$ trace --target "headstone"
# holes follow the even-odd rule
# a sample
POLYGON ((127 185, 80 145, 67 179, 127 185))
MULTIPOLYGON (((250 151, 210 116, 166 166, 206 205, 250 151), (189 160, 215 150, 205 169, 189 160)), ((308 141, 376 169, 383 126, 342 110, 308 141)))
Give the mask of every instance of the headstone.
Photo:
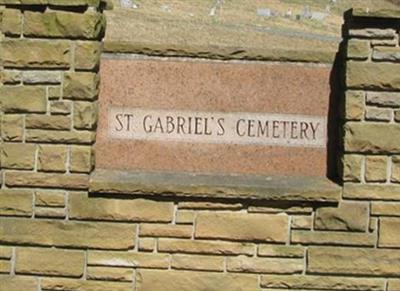
POLYGON ((271 10, 267 8, 263 8, 261 9, 257 9, 257 15, 260 16, 267 17, 271 17, 271 10))

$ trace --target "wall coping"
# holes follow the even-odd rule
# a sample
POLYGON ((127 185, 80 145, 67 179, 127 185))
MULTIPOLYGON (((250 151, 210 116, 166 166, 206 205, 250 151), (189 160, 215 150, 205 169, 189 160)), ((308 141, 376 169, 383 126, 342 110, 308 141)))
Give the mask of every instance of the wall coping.
POLYGON ((135 195, 155 197, 173 197, 234 199, 282 201, 289 201, 337 203, 340 199, 342 190, 340 186, 324 177, 284 177, 239 175, 205 174, 162 172, 154 172, 107 170, 97 169, 91 176, 89 186, 89 193, 135 195))
POLYGON ((77 6, 82 6, 97 7, 102 6, 106 9, 111 9, 113 8, 112 1, 110 0, 0 0, 0 5, 40 5, 45 6, 43 5, 62 6, 66 7, 77 6))
POLYGON ((351 15, 354 17, 360 17, 379 18, 400 19, 400 9, 398 10, 384 9, 372 10, 361 8, 355 8, 351 9, 351 15))

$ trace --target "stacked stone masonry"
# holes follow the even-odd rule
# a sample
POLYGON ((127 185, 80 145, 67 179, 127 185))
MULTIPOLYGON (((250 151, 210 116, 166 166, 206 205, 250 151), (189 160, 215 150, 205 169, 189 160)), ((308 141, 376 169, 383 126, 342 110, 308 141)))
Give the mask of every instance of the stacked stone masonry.
POLYGON ((0 94, 1 117, 0 234, 0 291, 25 290, 113 291, 238 290, 341 290, 400 291, 400 139, 399 26, 381 28, 386 19, 368 20, 370 16, 354 17, 358 29, 350 29, 347 56, 347 79, 343 168, 343 198, 338 205, 271 201, 222 201, 208 200, 97 196, 88 193, 89 177, 94 168, 92 147, 95 142, 99 85, 98 71, 105 24, 99 1, 18 0, 1 2, 1 55, 2 64, 0 94))

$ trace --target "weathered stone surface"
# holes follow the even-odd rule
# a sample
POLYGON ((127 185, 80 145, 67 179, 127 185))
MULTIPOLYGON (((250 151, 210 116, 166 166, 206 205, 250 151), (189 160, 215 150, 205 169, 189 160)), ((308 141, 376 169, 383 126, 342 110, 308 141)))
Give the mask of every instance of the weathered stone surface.
POLYGON ((396 39, 372 39, 371 42, 372 47, 381 46, 390 46, 394 47, 398 44, 397 43, 396 39))
POLYGON ((175 222, 178 224, 193 224, 195 219, 195 211, 185 210, 180 210, 176 212, 176 217, 175 222))
POLYGON ((370 42, 365 40, 351 39, 348 41, 347 54, 347 58, 352 59, 357 59, 366 60, 368 57, 370 53, 370 42))
POLYGON ((51 100, 57 100, 61 98, 62 94, 61 90, 61 86, 54 86, 50 87, 49 85, 48 90, 48 99, 51 100))
POLYGON ((213 202, 201 201, 182 201, 178 203, 178 208, 180 209, 184 209, 205 210, 238 210, 244 208, 244 205, 241 203, 227 203, 217 202, 211 201, 213 202))
POLYGON ((25 216, 30 217, 33 211, 32 206, 33 193, 30 191, 22 190, 2 189, 0 192, 0 215, 21 216, 25 216))
POLYGON ((59 207, 64 207, 65 205, 65 192, 61 191, 47 191, 39 190, 41 191, 36 191, 35 196, 35 205, 38 206, 59 207))
POLYGON ((387 166, 388 160, 386 156, 368 156, 366 157, 365 168, 365 178, 367 182, 385 182, 387 178, 387 166))
POLYGON ((97 126, 98 111, 98 107, 97 102, 89 102, 78 101, 74 102, 74 119, 73 117, 74 128, 79 129, 95 129, 97 126))
POLYGON ((0 247, 0 258, 3 259, 11 259, 12 255, 12 251, 13 252, 11 247, 1 246, 0 247))
POLYGON ((399 18, 400 16, 400 11, 396 9, 373 9, 357 7, 352 9, 352 15, 356 17, 361 17, 380 18, 399 18))
POLYGON ((126 249, 134 247, 134 239, 136 232, 136 226, 131 224, 100 223, 98 222, 81 222, 46 220, 14 219, 2 219, 0 222, 0 243, 29 244, 44 246, 52 246, 82 248, 115 249, 126 249))
POLYGON ((398 202, 372 202, 371 205, 371 215, 382 216, 400 216, 400 203, 398 202))
POLYGON ((298 214, 308 214, 313 212, 313 211, 312 207, 292 205, 294 204, 290 202, 284 202, 276 201, 276 203, 270 202, 268 207, 266 206, 249 206, 246 210, 250 213, 272 213, 279 214, 277 213, 298 214))
POLYGON ((303 215, 305 216, 292 216, 291 224, 291 228, 294 229, 306 229, 310 230, 312 228, 313 220, 311 216, 307 216, 303 215))
POLYGON ((14 85, 18 84, 22 82, 22 72, 17 70, 3 70, 0 74, 0 82, 4 84, 13 85, 14 85))
POLYGON ((17 169, 32 170, 34 167, 35 160, 36 146, 31 144, 17 143, 3 143, 1 151, 1 164, 3 168, 13 169, 17 169))
POLYGON ((70 60, 70 45, 67 41, 59 40, 39 40, 17 39, 8 39, 1 42, 2 55, 2 59, 4 67, 17 68, 29 67, 30 68, 53 68, 68 69, 70 66, 69 62, 70 60))
POLYGON ((291 274, 302 273, 304 267, 304 263, 303 259, 283 258, 258 258, 243 256, 239 256, 237 257, 231 257, 227 258, 227 270, 231 272, 259 273, 284 274, 291 274))
POLYGON ((139 232, 140 236, 149 237, 164 237, 187 238, 191 238, 193 231, 193 226, 189 225, 177 225, 167 224, 169 225, 163 224, 141 224, 139 228, 139 232))
POLYGON ((250 243, 236 243, 216 241, 189 240, 184 239, 158 239, 158 248, 159 252, 178 253, 206 254, 225 255, 252 255, 255 249, 254 245, 250 243))
POLYGON ((237 213, 200 213, 197 217, 196 221, 195 236, 197 238, 205 238, 224 239, 250 241, 286 242, 288 238, 288 217, 284 215, 253 214, 237 213))
POLYGON ((15 270, 17 274, 49 275, 51 276, 80 277, 83 275, 85 262, 85 256, 83 251, 60 250, 40 248, 17 248, 15 270))
POLYGON ((291 234, 291 243, 298 243, 306 245, 336 245, 359 246, 366 246, 370 247, 374 246, 377 239, 376 234, 360 233, 339 232, 327 231, 311 231, 293 230, 291 234))
POLYGON ((400 90, 400 78, 398 73, 399 69, 399 64, 383 63, 370 63, 349 61, 347 64, 346 83, 348 88, 359 89, 384 90, 400 90))
POLYGON ((38 289, 38 279, 36 278, 17 276, 0 275, 0 283, 1 281, 0 289, 1 291, 16 290, 33 291, 37 291, 38 289))
POLYGON ((364 111, 365 93, 361 91, 352 91, 348 90, 347 92, 346 90, 345 103, 346 101, 345 108, 345 119, 348 120, 360 120, 362 119, 364 115, 364 111))
POLYGON ((378 200, 400 200, 400 186, 394 185, 365 185, 359 184, 345 183, 344 186, 343 197, 350 199, 362 199, 367 200, 365 199, 378 200))
POLYGON ((96 280, 117 281, 127 281, 125 282, 133 281, 133 273, 132 269, 124 268, 115 268, 92 266, 88 266, 87 269, 87 278, 90 280, 96 280))
POLYGON ((32 129, 28 129, 30 130, 26 130, 26 141, 31 142, 55 143, 72 144, 91 144, 95 142, 96 133, 91 131, 61 131, 32 129))
POLYGON ((70 101, 54 101, 50 103, 50 110, 51 114, 56 115, 69 115, 71 112, 72 106, 70 101))
POLYGON ((368 210, 369 206, 367 203, 357 202, 344 202, 344 201, 340 203, 339 207, 331 207, 317 208, 315 216, 315 223, 314 228, 320 230, 344 230, 365 232, 367 228, 368 214, 368 210))
POLYGON ((400 49, 399 47, 395 48, 389 47, 377 47, 373 49, 372 59, 375 61, 383 61, 400 62, 400 49))
POLYGON ((60 174, 46 173, 24 172, 6 172, 5 177, 6 185, 11 187, 15 186, 26 187, 38 187, 49 188, 72 189, 87 189, 89 177, 87 175, 79 174, 60 174))
POLYGON ((396 122, 400 122, 400 110, 398 110, 394 112, 394 118, 396 122))
POLYGON ((10 115, 6 114, 8 115, 2 115, 1 120, 2 118, 1 129, 1 138, 5 141, 22 141, 23 137, 23 121, 24 117, 21 115, 10 115))
POLYGON ((17 9, 5 9, 2 14, 1 29, 2 33, 6 35, 17 36, 21 34, 22 28, 22 13, 17 9))
POLYGON ((377 154, 388 153, 394 154, 395 153, 400 153, 400 144, 396 141, 400 140, 400 125, 392 124, 372 123, 366 123, 348 122, 345 126, 345 150, 348 152, 356 152, 377 154))
POLYGON ((100 59, 100 55, 102 50, 102 44, 99 42, 89 41, 85 42, 81 41, 76 43, 75 52, 75 69, 80 70, 97 70, 99 66, 100 59))
POLYGON ((361 278, 335 277, 326 276, 294 275, 289 276, 287 275, 263 275, 261 278, 261 287, 266 288, 292 289, 311 290, 341 290, 339 291, 348 290, 371 291, 385 291, 385 282, 381 279, 361 278))
POLYGON ((63 97, 67 99, 80 100, 87 100, 91 101, 97 98, 99 91, 99 78, 98 74, 86 72, 73 72, 64 74, 64 80, 63 97))
POLYGON ((70 217, 77 219, 85 219, 131 221, 167 222, 171 222, 173 217, 173 212, 174 208, 172 202, 158 202, 150 200, 138 199, 129 200, 123 199, 88 198, 87 193, 70 193, 70 217))
POLYGON ((384 121, 388 122, 390 121, 392 117, 392 113, 390 109, 382 108, 367 107, 365 115, 365 119, 369 121, 384 121))
POLYGON ((67 151, 67 147, 62 145, 39 145, 38 162, 38 168, 40 171, 57 172, 66 172, 67 151))
POLYGON ((190 270, 213 271, 223 271, 224 267, 224 258, 215 256, 184 255, 180 254, 176 254, 171 256, 171 268, 181 270, 190 270))
POLYGON ((369 28, 366 28, 362 29, 350 29, 349 32, 349 36, 353 37, 362 38, 366 38, 385 39, 391 39, 395 37, 395 30, 390 28, 386 29, 369 28))
POLYGON ((66 210, 65 208, 53 207, 40 207, 36 206, 35 209, 35 217, 40 218, 65 218, 66 216, 66 210))
POLYGON ((361 170, 362 164, 364 157, 361 155, 345 154, 342 159, 343 169, 343 181, 347 181, 358 182, 361 180, 361 170))
POLYGON ((388 283, 388 287, 387 291, 393 291, 400 290, 400 280, 389 280, 388 283))
POLYGON ((156 246, 157 239, 155 238, 139 238, 139 245, 138 247, 139 251, 144 252, 153 252, 156 246))
POLYGON ((393 182, 400 183, 400 156, 393 156, 392 159, 392 172, 391 181, 393 182))
POLYGON ((169 266, 169 255, 165 254, 153 254, 118 252, 112 252, 92 251, 88 251, 88 264, 91 265, 104 266, 125 267, 146 268, 150 268, 167 269, 169 266))
POLYGON ((24 16, 24 26, 23 28, 25 36, 42 37, 80 38, 87 39, 98 39, 102 37, 104 33, 106 24, 105 17, 102 13, 92 12, 83 13, 66 12, 60 11, 44 12, 46 13, 25 11, 24 16))
POLYGON ((300 258, 304 256, 304 252, 305 252, 304 248, 300 246, 280 246, 274 245, 260 244, 258 248, 258 256, 267 257, 279 257, 296 258, 300 258))
POLYGON ((380 222, 379 241, 378 243, 379 247, 384 247, 399 248, 400 246, 400 231, 399 233, 400 225, 400 218, 381 218, 380 222))
MULTIPOLYGON (((0 274, 8 274, 10 273, 12 268, 11 263, 10 261, 6 260, 0 260, 0 274)), ((1 283, 1 279, 0 277, 0 281, 1 283)))
POLYGON ((252 291, 257 290, 258 286, 257 277, 248 275, 224 274, 220 274, 200 272, 178 271, 140 270, 137 275, 137 291, 152 291, 156 290, 163 291, 174 291, 178 290, 183 291, 200 291, 204 290, 211 291, 232 290, 239 291, 252 291))
POLYGON ((62 79, 62 76, 60 72, 54 71, 24 71, 22 74, 22 79, 25 84, 57 84, 61 83, 62 79))
POLYGON ((307 272, 312 273, 326 274, 345 275, 388 276, 397 276, 400 271, 400 264, 398 264, 400 257, 400 251, 394 250, 371 249, 367 248, 362 249, 358 248, 321 247, 310 247, 308 251, 308 263, 307 272))
POLYGON ((400 107, 400 93, 394 92, 367 92, 366 94, 366 98, 367 104, 375 105, 383 107, 400 107))
POLYGON ((70 171, 72 172, 85 173, 90 173, 91 171, 94 167, 94 152, 91 146, 72 146, 71 148, 70 167, 70 171))
POLYGON ((69 117, 63 116, 40 115, 39 115, 27 115, 25 121, 26 128, 39 129, 65 130, 67 130, 71 128, 71 121, 69 117))
POLYGON ((45 88, 41 87, 15 86, 2 86, 0 89, 0 106, 4 112, 9 113, 45 113, 47 108, 47 104, 45 88))
POLYGON ((72 291, 102 291, 106 290, 119 291, 132 291, 132 283, 118 282, 91 281, 89 279, 88 281, 80 279, 72 279, 50 278, 41 278, 41 284, 42 290, 72 291))

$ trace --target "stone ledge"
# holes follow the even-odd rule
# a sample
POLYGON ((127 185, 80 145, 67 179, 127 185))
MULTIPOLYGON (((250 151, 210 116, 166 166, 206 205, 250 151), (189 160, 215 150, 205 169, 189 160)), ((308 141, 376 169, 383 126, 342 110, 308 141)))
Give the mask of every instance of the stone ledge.
POLYGON ((112 1, 110 0, 54 0, 0 0, 0 5, 41 5, 64 6, 83 6, 98 7, 101 5, 106 9, 110 9, 109 10, 113 8, 112 1))
POLYGON ((213 175, 201 174, 157 172, 120 171, 112 170, 97 170, 91 175, 89 190, 91 193, 114 194, 131 194, 145 196, 206 198, 260 200, 316 202, 335 203, 340 200, 341 192, 341 187, 324 177, 278 177, 213 175))
POLYGON ((361 8, 355 8, 351 10, 351 13, 353 17, 359 17, 380 18, 384 18, 399 19, 400 21, 400 9, 398 10, 383 9, 375 10, 369 10, 361 8))

